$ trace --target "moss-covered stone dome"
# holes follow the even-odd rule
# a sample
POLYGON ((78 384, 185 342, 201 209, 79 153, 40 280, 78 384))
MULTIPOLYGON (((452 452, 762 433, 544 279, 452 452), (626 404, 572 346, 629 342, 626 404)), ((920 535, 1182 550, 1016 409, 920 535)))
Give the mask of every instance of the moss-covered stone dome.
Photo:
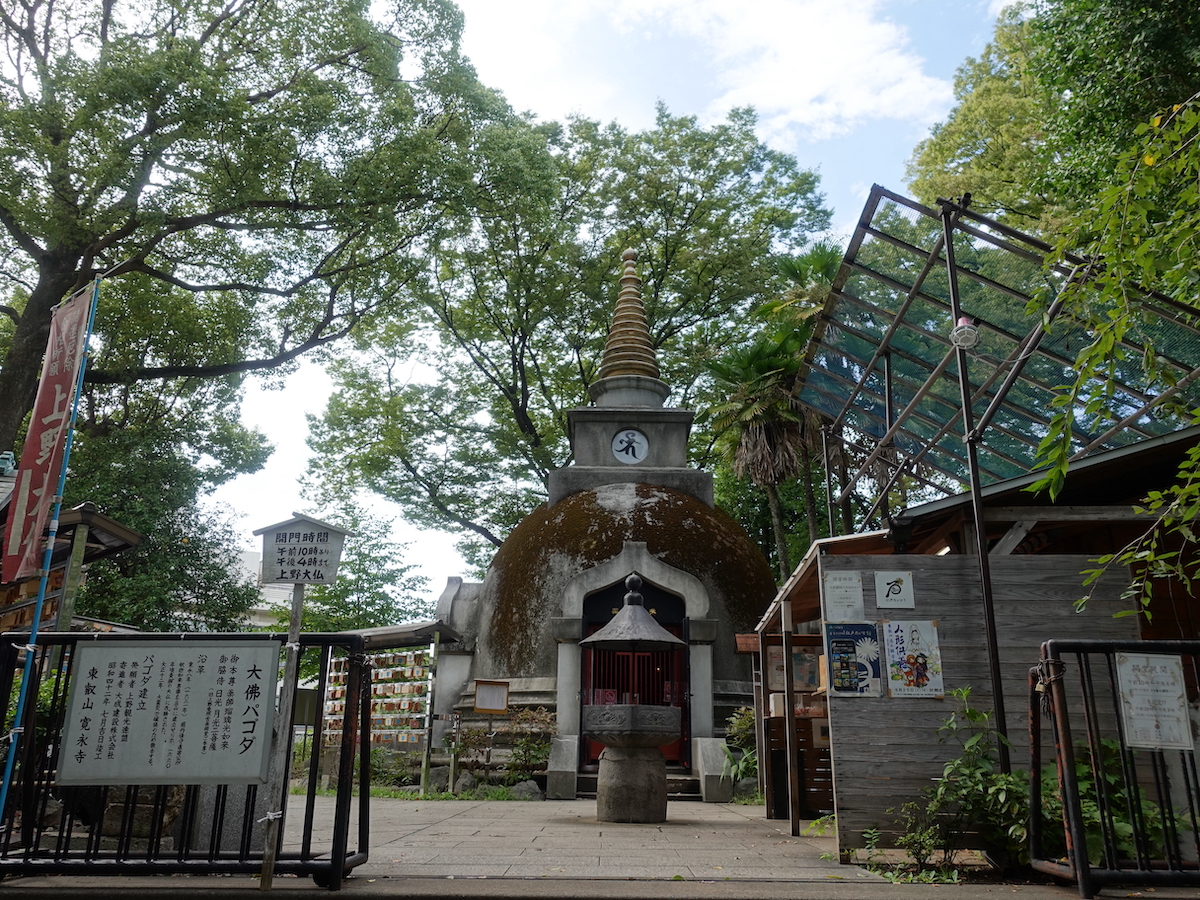
POLYGON ((512 531, 493 559, 485 583, 485 596, 491 610, 487 641, 490 655, 514 674, 538 668, 537 657, 553 651, 553 641, 544 648, 549 618, 556 615, 565 584, 583 571, 619 555, 627 541, 645 542, 649 553, 666 564, 692 575, 703 584, 714 607, 710 616, 738 633, 752 630, 776 591, 772 572, 764 556, 734 519, 689 495, 651 484, 611 484, 573 494, 550 507, 539 507, 512 531))

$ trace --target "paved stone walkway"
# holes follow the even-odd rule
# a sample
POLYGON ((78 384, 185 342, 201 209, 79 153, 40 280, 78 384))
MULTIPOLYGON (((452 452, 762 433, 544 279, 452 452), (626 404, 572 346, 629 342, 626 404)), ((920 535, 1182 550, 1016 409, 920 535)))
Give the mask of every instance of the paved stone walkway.
MULTIPOLYGON (((1040 884, 894 885, 860 867, 839 865, 833 836, 791 836, 788 821, 766 819, 763 807, 672 801, 668 807, 668 822, 654 825, 629 825, 597 822, 594 801, 495 802, 371 800, 369 861, 355 869, 341 891, 362 900, 583 900, 855 900, 1000 900, 1071 900, 1079 895, 1074 888, 1040 884)), ((56 900, 255 900, 266 896, 253 876, 42 876, 5 879, 0 891, 8 897, 56 900)), ((317 900, 330 894, 307 878, 276 877, 271 893, 279 900, 317 900)), ((1159 900, 1200 900, 1196 888, 1113 888, 1105 889, 1101 897, 1141 897, 1159 900)), ((332 800, 321 805, 313 827, 314 841, 332 822, 332 800)), ((298 837, 295 828, 287 828, 287 844, 298 837)))
POLYGON ((765 820, 764 807, 684 802, 670 802, 667 822, 653 825, 598 823, 594 801, 494 802, 424 802, 372 800, 371 859, 355 874, 418 877, 590 878, 653 879, 884 880, 857 866, 842 866, 834 859, 822 859, 822 854, 834 855, 836 847, 833 837, 791 837, 788 821, 765 820))

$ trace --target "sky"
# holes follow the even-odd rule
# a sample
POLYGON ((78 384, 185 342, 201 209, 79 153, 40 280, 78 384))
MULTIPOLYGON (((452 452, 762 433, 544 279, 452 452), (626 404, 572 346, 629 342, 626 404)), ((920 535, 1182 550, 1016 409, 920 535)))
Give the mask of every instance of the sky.
MULTIPOLYGON (((753 106, 759 115, 760 137, 773 149, 794 155, 801 166, 819 172, 826 203, 834 212, 830 237, 848 239, 873 183, 904 193, 904 166, 915 145, 952 107, 954 72, 966 58, 982 52, 1004 0, 588 0, 456 0, 465 17, 463 48, 483 83, 502 92, 513 107, 548 122, 575 114, 635 130, 651 128, 659 101, 674 115, 695 115, 703 126, 723 121, 731 108, 753 106)), ((242 412, 244 421, 263 430, 278 449, 263 472, 238 477, 213 497, 241 514, 249 548, 253 530, 290 518, 294 511, 316 512, 301 496, 297 478, 322 466, 306 448, 307 415, 321 413, 331 385, 317 366, 305 362, 281 392, 249 388, 242 412)), ((449 576, 469 574, 453 549, 454 536, 401 527, 397 536, 408 543, 408 561, 430 579, 430 592, 437 597, 449 576)), ((383 504, 377 511, 391 518, 399 513, 383 504)))

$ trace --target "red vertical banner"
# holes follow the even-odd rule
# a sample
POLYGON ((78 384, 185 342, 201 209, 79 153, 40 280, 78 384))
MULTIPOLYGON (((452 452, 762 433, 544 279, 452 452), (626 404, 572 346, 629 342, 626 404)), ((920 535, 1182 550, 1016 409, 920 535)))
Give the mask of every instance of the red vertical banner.
POLYGON ((8 516, 0 581, 7 583, 34 575, 40 567, 43 549, 42 536, 57 485, 74 393, 87 338, 87 325, 93 289, 90 285, 54 309, 38 392, 23 449, 8 516))

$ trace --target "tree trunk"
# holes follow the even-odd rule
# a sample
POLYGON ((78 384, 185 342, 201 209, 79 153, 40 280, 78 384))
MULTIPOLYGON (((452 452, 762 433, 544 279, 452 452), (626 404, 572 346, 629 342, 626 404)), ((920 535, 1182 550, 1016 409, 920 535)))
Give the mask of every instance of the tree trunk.
POLYGON ((803 459, 802 472, 806 518, 808 526, 810 547, 819 537, 817 518, 816 496, 813 482, 812 456, 806 445, 802 450, 803 459))
POLYGON ((76 285, 77 276, 73 268, 61 267, 55 269, 44 265, 22 314, 0 372, 3 388, 0 392, 0 452, 14 450, 17 434, 26 416, 33 407, 50 328, 53 307, 63 300, 76 285))
MULTIPOLYGON (((841 451, 838 455, 838 477, 840 489, 844 490, 849 480, 849 475, 846 458, 847 454, 845 443, 842 437, 842 430, 840 426, 835 436, 841 445, 841 451)), ((852 492, 847 492, 846 497, 841 501, 840 508, 842 523, 842 536, 854 533, 851 499, 852 492)))
POLYGON ((768 484, 763 486, 767 494, 775 537, 777 557, 781 584, 787 581, 791 574, 791 567, 787 544, 787 538, 777 486, 773 484, 768 484))

